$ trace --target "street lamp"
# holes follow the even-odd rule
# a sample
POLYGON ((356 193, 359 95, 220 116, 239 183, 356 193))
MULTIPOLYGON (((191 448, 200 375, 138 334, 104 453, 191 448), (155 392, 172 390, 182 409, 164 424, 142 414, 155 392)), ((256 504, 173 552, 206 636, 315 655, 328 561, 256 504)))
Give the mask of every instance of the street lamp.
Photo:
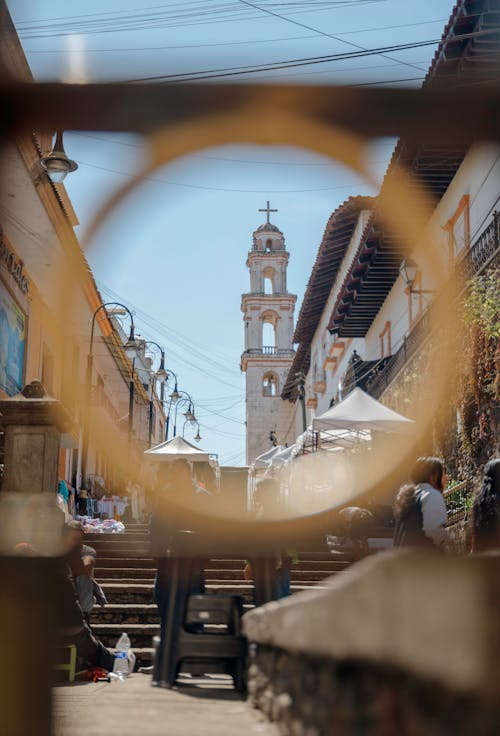
POLYGON ((175 404, 174 427, 173 436, 176 437, 177 423, 177 413, 180 405, 184 403, 188 405, 187 411, 184 413, 185 419, 191 423, 195 423, 197 421, 194 412, 194 403, 190 394, 184 391, 179 391, 179 398, 175 404))
POLYGON ((170 413, 173 404, 176 404, 180 397, 180 394, 178 390, 178 379, 177 374, 170 369, 166 369, 167 379, 166 377, 167 382, 171 374, 175 380, 174 388, 172 392, 169 397, 169 401, 165 399, 162 392, 161 400, 164 406, 168 404, 168 409, 166 414, 165 433, 165 441, 167 441, 169 433, 170 413))
POLYGON ((53 183, 62 183, 67 174, 77 170, 78 164, 69 158, 64 150, 63 139, 63 131, 58 131, 56 135, 56 139, 51 151, 40 159, 41 166, 47 174, 50 179, 53 183))
POLYGON ((154 341, 145 340, 143 345, 154 345, 160 352, 160 365, 158 371, 152 372, 151 379, 151 390, 149 400, 148 434, 148 447, 152 447, 153 424, 154 402, 154 393, 156 380, 161 380, 160 401, 164 401, 164 381, 168 378, 168 374, 165 368, 165 351, 159 344, 154 341))
MULTIPOLYGON (((202 438, 200 434, 200 426, 198 420, 195 419, 194 421, 197 425, 197 432, 193 439, 198 442, 200 442, 202 438)), ((184 423, 183 428, 182 436, 184 437, 186 425, 189 421, 187 418, 184 423)))
MULTIPOLYGON (((93 348, 96 318, 100 311, 105 309, 107 316, 111 316, 114 311, 106 309, 109 307, 115 307, 114 313, 128 314, 131 322, 129 337, 123 348, 133 348, 137 347, 137 343, 135 339, 135 327, 132 312, 124 305, 117 302, 102 303, 94 312, 92 319, 89 352, 87 356, 85 401, 82 446, 82 487, 86 487, 86 482, 90 426, 90 407, 92 387, 93 357, 93 348)), ((131 379, 129 383, 129 407, 128 424, 129 442, 132 434, 134 391, 134 368, 132 363, 132 372, 131 379)))
POLYGON ((413 285, 416 279, 418 271, 418 266, 413 259, 406 257, 402 262, 400 266, 399 272, 405 283, 411 295, 412 294, 430 294, 435 293, 435 290, 414 289, 413 285))

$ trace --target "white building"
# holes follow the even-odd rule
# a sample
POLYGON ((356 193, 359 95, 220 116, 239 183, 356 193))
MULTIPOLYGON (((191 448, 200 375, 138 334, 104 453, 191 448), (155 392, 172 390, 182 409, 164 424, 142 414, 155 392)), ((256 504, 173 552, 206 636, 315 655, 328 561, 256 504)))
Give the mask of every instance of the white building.
POLYGON ((294 408, 281 400, 280 396, 294 356, 293 345, 294 311, 296 295, 288 293, 286 277, 289 254, 286 250, 283 233, 269 221, 270 208, 267 202, 267 221, 253 233, 253 245, 246 262, 250 273, 250 291, 242 295, 241 309, 244 315, 245 348, 241 358, 241 370, 246 373, 246 461, 249 465, 257 456, 275 444, 284 444, 294 440, 294 408))
MULTIPOLYGON (((407 396, 411 377, 418 369, 417 358, 428 336, 432 306, 444 282, 456 271, 465 279, 481 272, 499 260, 500 149, 493 145, 410 145, 404 140, 399 140, 381 190, 383 197, 395 173, 404 173, 410 186, 414 183, 432 197, 433 210, 412 252, 408 253, 389 230, 381 215, 378 198, 352 197, 339 207, 329 219, 304 297, 294 336, 298 348, 281 397, 296 404, 297 434, 302 430, 295 377, 298 371, 305 372, 308 421, 325 410, 357 385, 406 414, 412 411, 407 396), (404 276, 402 264, 410 256, 414 265, 411 284, 404 276)), ((467 2, 458 2, 446 29, 424 85, 442 84, 463 86, 493 79, 498 70, 492 65, 491 48, 473 36, 477 28, 498 27, 498 20, 488 14, 488 3, 479 3, 475 13, 469 13, 467 2), (458 40, 456 36, 467 33, 466 40, 458 40)))

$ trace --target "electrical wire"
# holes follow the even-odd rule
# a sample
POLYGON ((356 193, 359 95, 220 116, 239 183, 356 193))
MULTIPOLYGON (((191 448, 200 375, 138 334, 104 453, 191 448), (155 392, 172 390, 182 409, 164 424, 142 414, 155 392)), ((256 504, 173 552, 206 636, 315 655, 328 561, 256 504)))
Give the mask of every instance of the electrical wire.
MULTIPOLYGON (((203 368, 198 364, 186 358, 182 354, 177 352, 170 345, 168 353, 175 358, 181 363, 191 368, 195 371, 200 373, 205 377, 210 377, 217 381, 218 384, 226 385, 237 390, 242 390, 241 386, 237 386, 224 379, 220 374, 209 370, 206 364, 209 360, 209 357, 203 357, 199 360, 203 363, 203 368)), ((168 334, 168 328, 165 330, 162 325, 152 318, 148 319, 146 313, 142 313, 147 319, 143 318, 146 323, 150 322, 154 323, 153 329, 158 333, 163 335, 167 334, 168 339, 171 339, 168 334)), ((110 294, 119 299, 127 305, 127 301, 110 290, 98 284, 101 291, 110 294)), ((136 309, 128 302, 129 308, 137 314, 141 314, 141 310, 136 309)), ((192 348, 188 351, 191 356, 196 350, 196 348, 192 348)), ((230 370, 225 365, 224 367, 226 371, 230 370)))
MULTIPOLYGON (((239 0, 240 3, 259 10, 259 11, 280 19, 286 22, 305 29, 319 33, 323 36, 330 38, 334 40, 362 51, 366 51, 366 49, 362 46, 353 42, 346 41, 337 35, 330 34, 317 28, 313 27, 279 14, 254 3, 249 0, 239 0)), ((401 64, 423 71, 425 70, 409 62, 400 61, 401 64)), ((392 57, 382 53, 379 55, 392 61, 397 61, 392 57)))
MULTIPOLYGON (((288 194, 341 190, 348 189, 360 185, 356 181, 349 184, 332 187, 322 187, 306 189, 295 189, 275 190, 265 189, 255 190, 241 189, 222 187, 215 187, 204 185, 189 184, 151 177, 145 176, 141 181, 146 181, 197 190, 249 194, 288 194)), ((77 163, 83 166, 92 168, 130 178, 134 178, 134 175, 113 169, 89 163, 78 159, 77 163)))
MULTIPOLYGON (((254 39, 246 41, 233 41, 213 43, 192 44, 160 46, 126 47, 104 48, 85 48, 84 54, 93 53, 139 52, 150 51, 152 52, 202 48, 211 48, 249 45, 254 46, 258 44, 273 43, 304 40, 321 37, 322 33, 314 33, 314 34, 268 39, 254 39)), ((439 19, 403 24, 368 28, 339 32, 336 35, 340 37, 348 35, 353 35, 364 33, 376 32, 386 30, 393 30, 405 28, 446 22, 447 19, 439 19)), ((67 47, 60 49, 25 49, 26 53, 33 54, 53 54, 68 53, 67 47)), ((414 63, 426 63, 424 61, 414 63)))
MULTIPOLYGON (((70 35, 90 35, 142 30, 156 30, 160 28, 172 28, 239 22, 256 18, 238 3, 217 4, 208 9, 205 2, 192 10, 185 6, 194 3, 183 3, 180 10, 174 10, 180 5, 158 6, 151 6, 151 13, 127 11, 121 14, 114 11, 33 21, 21 21, 17 24, 24 38, 43 38, 70 35), (161 11, 166 6, 168 11, 161 11), (99 17, 106 14, 107 18, 99 17)), ((312 3, 307 0, 301 0, 301 3, 282 3, 283 7, 289 6, 289 15, 298 15, 332 9, 367 5, 382 2, 386 0, 353 0, 349 3, 341 2, 319 2, 312 3)))
MULTIPOLYGON (((135 78, 124 80, 124 83, 135 83, 156 81, 173 82, 177 81, 190 82, 225 76, 231 76, 251 73, 260 73, 268 71, 329 63, 333 61, 347 60, 377 55, 384 56, 385 52, 405 51, 435 45, 439 42, 439 39, 431 39, 416 42, 395 44, 371 49, 363 49, 356 51, 310 57, 283 60, 275 62, 268 62, 260 64, 202 70, 190 72, 182 72, 166 75, 150 75, 146 77, 135 78)), ((427 71, 419 67, 418 71, 427 71)), ((397 62, 390 57, 384 57, 397 62)))

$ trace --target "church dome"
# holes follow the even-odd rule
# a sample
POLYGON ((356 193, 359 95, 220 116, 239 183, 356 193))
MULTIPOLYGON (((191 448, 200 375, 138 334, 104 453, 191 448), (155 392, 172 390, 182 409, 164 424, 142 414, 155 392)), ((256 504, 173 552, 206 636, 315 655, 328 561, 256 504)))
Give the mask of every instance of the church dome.
POLYGON ((256 233, 265 232, 271 232, 278 233, 282 234, 278 227, 269 222, 263 224, 257 228, 256 233))

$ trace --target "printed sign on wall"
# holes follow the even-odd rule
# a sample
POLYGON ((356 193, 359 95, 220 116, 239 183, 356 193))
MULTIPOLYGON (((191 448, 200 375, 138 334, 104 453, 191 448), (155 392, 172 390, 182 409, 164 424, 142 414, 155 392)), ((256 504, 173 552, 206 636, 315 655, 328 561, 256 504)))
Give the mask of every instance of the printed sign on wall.
POLYGON ((11 396, 17 393, 22 389, 26 332, 26 316, 18 306, 4 285, 0 281, 0 388, 11 396))

